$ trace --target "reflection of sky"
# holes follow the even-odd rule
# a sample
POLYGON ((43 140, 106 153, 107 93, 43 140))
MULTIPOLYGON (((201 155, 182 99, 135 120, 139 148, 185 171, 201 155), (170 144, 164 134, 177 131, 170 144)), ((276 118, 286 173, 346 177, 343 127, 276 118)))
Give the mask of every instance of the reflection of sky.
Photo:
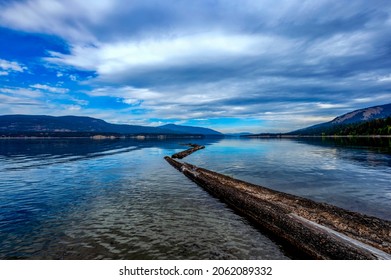
POLYGON ((386 194, 390 193, 391 172, 390 168, 391 160, 391 155, 363 149, 359 149, 313 145, 309 145, 299 142, 288 140, 271 140, 255 139, 246 141, 234 140, 225 140, 201 152, 190 156, 186 161, 232 176, 275 189, 307 197, 337 205, 341 207, 390 219, 391 205, 389 198, 386 194))
MULTIPOLYGON (((111 141, 113 150, 102 150, 101 157, 95 157, 97 150, 90 156, 84 155, 82 159, 75 161, 66 161, 67 154, 63 155, 63 161, 54 161, 43 154, 40 156, 32 152, 36 164, 24 168, 3 170, 0 187, 0 259, 5 256, 22 257, 92 259, 96 258, 133 259, 228 259, 264 259, 271 258, 282 259, 286 258, 280 248, 241 217, 235 214, 222 203, 212 197, 169 165, 162 157, 185 147, 174 143, 164 143, 136 150, 120 149, 111 141)), ((8 165, 13 158, 1 157, 0 164, 8 165)))
MULTIPOLYGON (((140 258, 174 258, 178 256, 185 258, 285 258, 278 247, 223 204, 209 195, 168 164, 162 157, 188 148, 179 144, 190 142, 180 139, 169 141, 60 141, 28 141, 22 146, 20 141, 8 142, 8 152, 2 147, 0 158, 2 177, 0 185, 0 255, 18 251, 23 256, 44 256, 59 258, 101 258, 105 257, 140 258), (8 168, 19 166, 24 168, 8 168)), ((184 161, 244 180, 275 189, 391 220, 391 189, 390 154, 360 148, 356 149, 327 144, 275 139, 233 139, 213 140, 203 139, 199 144, 208 144, 205 148, 186 157, 184 161)))

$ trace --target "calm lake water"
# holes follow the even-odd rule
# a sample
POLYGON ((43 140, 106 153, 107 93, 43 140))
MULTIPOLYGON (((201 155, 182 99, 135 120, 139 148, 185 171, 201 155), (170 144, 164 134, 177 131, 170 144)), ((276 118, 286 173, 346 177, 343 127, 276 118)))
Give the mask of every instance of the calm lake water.
MULTIPOLYGON (((267 235, 218 200, 212 197, 168 164, 163 157, 187 148, 179 144, 187 140, 153 141, 111 140, 100 141, 73 139, 63 140, 0 140, 0 259, 277 259, 296 258, 285 245, 267 235)), ((206 149, 199 151, 184 159, 190 163, 274 189, 306 197, 391 221, 391 149, 390 139, 368 143, 353 143, 343 139, 338 141, 315 139, 309 141, 256 139, 250 140, 230 139, 191 141, 206 145, 206 149)))

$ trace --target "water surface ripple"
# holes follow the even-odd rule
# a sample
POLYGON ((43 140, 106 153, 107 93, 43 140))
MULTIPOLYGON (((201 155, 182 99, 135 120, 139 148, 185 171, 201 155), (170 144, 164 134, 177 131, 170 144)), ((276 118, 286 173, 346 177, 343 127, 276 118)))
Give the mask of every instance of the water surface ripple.
MULTIPOLYGON (((0 259, 282 259, 294 257, 283 244, 271 239, 245 219, 211 196, 165 162, 163 157, 185 149, 180 143, 185 141, 139 141, 121 140, 99 141, 74 139, 70 140, 0 140, 0 259)), ((226 139, 198 141, 207 148, 197 152, 183 160, 196 165, 278 190, 306 197, 370 215, 391 220, 391 154, 388 147, 376 149, 318 142, 306 142, 286 140, 251 140, 226 139)))
POLYGON ((21 144, 19 150, 13 146, 13 154, 3 147, 0 156, 2 179, 0 185, 0 258, 5 259, 268 259, 283 259, 287 257, 278 244, 272 241, 240 216, 234 213, 222 203, 209 195, 166 163, 162 157, 184 148, 177 143, 161 143, 101 142, 79 143, 75 140, 63 144, 60 140, 43 142, 35 141, 6 143, 8 146, 21 144), (99 148, 79 149, 82 145, 101 145, 99 148), (56 147, 66 145, 65 153, 60 154, 56 147))

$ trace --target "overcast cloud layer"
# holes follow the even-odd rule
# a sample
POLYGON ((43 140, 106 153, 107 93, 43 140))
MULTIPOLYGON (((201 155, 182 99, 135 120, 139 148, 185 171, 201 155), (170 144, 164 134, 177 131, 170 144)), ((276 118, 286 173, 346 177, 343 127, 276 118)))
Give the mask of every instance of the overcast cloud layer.
POLYGON ((30 0, 26 1, 0 1, 0 72, 0 109, 3 114, 19 113, 61 115, 88 115, 119 123, 155 125, 171 122, 212 127, 224 132, 244 131, 259 132, 288 131, 328 120, 351 110, 391 102, 391 1, 300 1, 288 0, 240 1, 216 0, 184 1, 66 0, 30 0))

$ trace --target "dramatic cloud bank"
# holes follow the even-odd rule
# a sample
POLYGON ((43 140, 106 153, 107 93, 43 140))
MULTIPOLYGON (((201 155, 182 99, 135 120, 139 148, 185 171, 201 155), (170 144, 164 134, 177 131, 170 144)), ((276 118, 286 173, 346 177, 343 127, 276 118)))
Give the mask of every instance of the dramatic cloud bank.
POLYGON ((1 110, 6 113, 33 113, 89 115, 116 122, 139 124, 159 124, 171 122, 214 127, 223 131, 288 131, 327 120, 350 110, 391 102, 391 3, 387 1, 287 1, 225 1, 221 0, 185 1, 124 1, 29 0, 0 2, 0 25, 9 45, 17 45, 16 49, 6 46, 0 54, 0 79, 4 80, 0 89, 1 110))

